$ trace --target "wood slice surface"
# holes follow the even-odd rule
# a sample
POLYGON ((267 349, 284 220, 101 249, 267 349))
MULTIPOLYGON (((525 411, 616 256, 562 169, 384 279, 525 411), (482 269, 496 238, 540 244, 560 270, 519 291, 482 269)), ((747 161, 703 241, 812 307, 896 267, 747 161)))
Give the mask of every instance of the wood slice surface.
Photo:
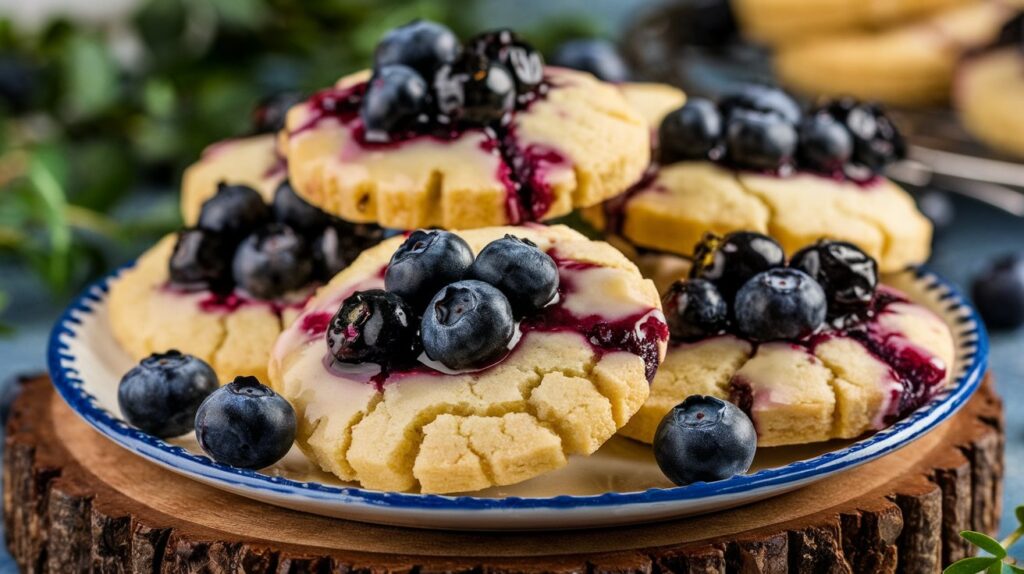
POLYGON ((853 470, 770 500, 710 515, 641 526, 557 532, 446 532, 371 525, 321 517, 274 507, 208 487, 165 470, 121 449, 88 427, 60 400, 46 379, 26 382, 8 420, 4 466, 4 516, 8 547, 23 570, 29 572, 521 572, 934 572, 969 552, 956 533, 967 528, 994 534, 998 526, 1003 468, 1002 406, 988 381, 956 416, 908 447, 853 470))

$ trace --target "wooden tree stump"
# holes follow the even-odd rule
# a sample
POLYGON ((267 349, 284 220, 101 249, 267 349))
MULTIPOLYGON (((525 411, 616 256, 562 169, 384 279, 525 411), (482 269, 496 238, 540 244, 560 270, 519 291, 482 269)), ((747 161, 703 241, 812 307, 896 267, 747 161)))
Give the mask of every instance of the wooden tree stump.
POLYGON ((934 572, 969 552, 956 533, 967 528, 994 533, 1000 512, 1003 440, 1002 406, 987 382, 957 416, 914 444, 867 465, 782 496, 729 511, 658 524, 588 531, 502 533, 426 531, 362 524, 280 509, 235 496, 175 475, 126 452, 92 430, 65 406, 45 379, 27 382, 9 420, 4 459, 4 510, 8 546, 24 571, 61 573, 82 571, 119 572, 575 572, 934 572))

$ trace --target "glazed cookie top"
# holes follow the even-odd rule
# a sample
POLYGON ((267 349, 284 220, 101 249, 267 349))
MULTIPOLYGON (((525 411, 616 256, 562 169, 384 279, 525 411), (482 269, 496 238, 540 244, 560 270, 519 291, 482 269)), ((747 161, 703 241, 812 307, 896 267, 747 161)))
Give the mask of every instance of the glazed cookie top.
POLYGON ((208 146, 197 161, 188 167, 182 175, 181 206, 182 217, 186 225, 195 225, 203 204, 216 193, 220 184, 243 185, 257 190, 267 203, 272 201, 275 190, 287 177, 286 162, 276 151, 276 136, 272 133, 225 140, 208 146))
MULTIPOLYGON (((277 342, 269 367, 273 386, 294 404, 299 417, 299 442, 322 468, 371 488, 456 493, 520 481, 564 464, 568 453, 591 454, 634 414, 648 394, 648 382, 661 360, 668 335, 656 290, 623 255, 607 244, 591 241, 564 226, 490 228, 449 234, 443 232, 392 238, 369 250, 321 290, 277 342), (466 346, 478 347, 472 339, 454 345, 460 335, 440 328, 453 313, 476 322, 493 308, 495 288, 480 280, 460 281, 442 288, 426 308, 419 345, 397 334, 401 318, 375 336, 387 339, 388 354, 376 355, 352 342, 371 324, 390 324, 387 318, 417 316, 422 308, 411 293, 398 289, 390 279, 404 272, 405 255, 425 245, 428 253, 442 243, 456 253, 476 254, 478 262, 490 259, 496 244, 533 258, 546 254, 558 276, 545 276, 543 283, 558 285, 551 302, 521 312, 517 297, 510 297, 517 318, 513 336, 491 346, 499 351, 470 367, 458 362, 466 346), (355 321, 367 306, 392 310, 381 320, 355 321), (368 360, 348 362, 348 358, 361 354, 368 360)), ((493 318, 479 338, 504 337, 506 323, 493 318)), ((469 276, 490 278, 505 293, 514 293, 515 287, 476 267, 469 276)), ((404 274, 406 286, 414 280, 404 274)))
POLYGON ((616 87, 581 72, 544 66, 538 53, 508 30, 482 34, 461 45, 445 27, 427 22, 416 22, 388 33, 379 47, 372 79, 363 74, 345 79, 290 111, 281 147, 288 159, 290 177, 300 195, 332 214, 355 222, 376 222, 385 227, 404 229, 432 226, 456 229, 544 220, 566 214, 577 207, 593 205, 622 192, 640 177, 649 162, 648 127, 616 87), (427 63, 414 59, 426 46, 435 48, 427 63))

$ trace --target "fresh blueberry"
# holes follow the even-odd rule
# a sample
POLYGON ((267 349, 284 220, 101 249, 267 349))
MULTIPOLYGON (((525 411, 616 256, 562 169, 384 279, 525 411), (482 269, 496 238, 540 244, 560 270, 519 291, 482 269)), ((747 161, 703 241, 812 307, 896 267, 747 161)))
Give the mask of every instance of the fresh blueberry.
POLYGON ((825 292, 828 302, 830 315, 836 316, 865 308, 873 300, 878 282, 878 267, 875 260, 855 245, 843 241, 822 240, 815 244, 800 250, 791 258, 790 267, 803 271, 821 285, 825 292))
POLYGON ((398 65, 406 66, 415 70, 424 78, 431 78, 441 66, 453 62, 460 53, 461 47, 459 40, 451 30, 442 24, 425 20, 415 20, 407 24, 393 29, 386 34, 377 45, 374 58, 374 69, 378 71, 387 66, 398 65))
POLYGON ((392 133, 411 127, 427 109, 428 99, 428 84, 414 69, 400 65, 390 65, 378 69, 370 80, 360 108, 360 113, 365 129, 365 136, 368 141, 377 142, 389 142, 392 133))
POLYGON ((734 164, 741 167, 765 170, 776 170, 792 160, 797 150, 798 136, 795 126, 778 114, 740 109, 731 113, 726 125, 725 138, 728 159, 734 164))
POLYGON ((261 195, 253 188, 243 185, 230 185, 223 183, 219 184, 217 192, 202 205, 197 225, 201 229, 238 240, 244 237, 268 221, 270 217, 270 212, 261 195))
POLYGON ((364 291, 358 291, 346 298, 332 319, 326 333, 327 346, 335 360, 344 363, 374 363, 387 367, 402 363, 414 358, 414 351, 417 345, 417 333, 418 325, 413 311, 399 296, 379 289, 364 291))
POLYGON ((472 126, 502 125, 508 122, 516 100, 515 81, 510 71, 500 63, 492 61, 472 52, 466 52, 454 65, 443 67, 434 79, 434 90, 437 106, 441 116, 472 126))
POLYGON ((506 295, 516 316, 520 317, 540 309, 547 304, 555 297, 559 284, 559 275, 557 266, 552 258, 540 249, 531 240, 518 238, 512 235, 506 235, 505 237, 491 242, 480 252, 470 268, 467 277, 488 283, 496 287, 506 295))
POLYGON ((659 18, 671 18, 671 26, 665 27, 674 46, 684 47, 693 46, 709 48, 719 48, 728 46, 736 40, 739 32, 735 15, 730 0, 688 0, 684 2, 672 3, 668 12, 654 15, 659 18))
POLYGON ((237 286, 258 299, 271 300, 278 298, 288 293, 305 287, 313 277, 313 265, 309 246, 303 238, 288 226, 273 222, 249 236, 239 245, 232 263, 233 278, 237 286))
POLYGON ((326 213, 302 199, 294 190, 288 179, 280 184, 275 192, 271 206, 271 210, 275 220, 289 226, 307 236, 316 236, 325 227, 329 224, 332 218, 326 213))
POLYGON ((769 236, 754 232, 735 232, 722 237, 709 233, 705 235, 695 249, 690 277, 694 279, 704 279, 714 283, 727 302, 731 301, 736 292, 751 278, 758 273, 777 267, 783 266, 785 262, 785 252, 779 243, 769 236))
POLYGON ((304 100, 302 93, 287 91, 273 94, 261 100, 252 113, 252 121, 254 132, 258 134, 280 132, 284 127, 287 113, 291 108, 304 100))
POLYGON ((427 356, 452 370, 462 370, 486 367, 501 358, 507 351, 515 332, 515 326, 511 306, 504 294, 492 285, 476 280, 467 280, 454 283, 444 288, 433 298, 423 316, 421 327, 422 344, 427 356))
POLYGON ((466 50, 481 55, 490 60, 500 63, 512 73, 518 92, 522 94, 534 89, 542 83, 544 75, 544 62, 540 53, 510 29, 499 29, 482 33, 470 39, 466 44, 466 50))
POLYGON ((906 150, 905 140, 880 105, 860 103, 850 98, 844 98, 824 105, 820 110, 830 115, 845 126, 852 135, 854 144, 853 162, 875 172, 880 172, 888 165, 904 157, 906 150))
POLYGON ((661 163, 670 163, 683 160, 700 159, 708 159, 720 144, 722 135, 722 120, 716 105, 709 100, 701 98, 691 98, 680 108, 666 115, 659 126, 658 143, 661 163))
POLYGON ((470 246, 460 237, 450 232, 438 230, 418 230, 411 233, 393 255, 385 272, 385 285, 387 290, 400 296, 416 310, 421 310, 445 286, 463 278, 473 262, 474 256, 470 246))
POLYGON ((123 376, 118 387, 118 403, 122 414, 129 423, 143 431, 160 438, 170 438, 186 434, 192 430, 195 417, 200 405, 219 386, 218 377, 209 365, 196 357, 172 350, 165 353, 153 354, 143 360, 123 376))
POLYGON ((720 100, 719 105, 723 115, 729 116, 738 111, 753 111, 775 115, 789 123, 795 125, 799 123, 803 115, 801 107, 792 97, 782 90, 767 85, 748 85, 741 90, 726 96, 720 100))
POLYGON ((1020 51, 1024 52, 1024 12, 1019 12, 1004 24, 997 39, 993 44, 993 47, 1001 47, 1005 46, 1016 47, 1020 51))
POLYGON ((827 314, 827 301, 824 289, 811 277, 798 269, 777 268, 757 274, 741 288, 736 297, 734 311, 739 332, 756 341, 787 340, 800 340, 812 334, 825 322, 827 314))
POLYGON ((230 291, 232 284, 230 263, 234 247, 234 242, 225 240, 223 236, 196 228, 189 228, 180 232, 169 262, 169 274, 171 285, 190 291, 208 290, 218 292, 230 291))
POLYGON ((313 241, 312 248, 312 253, 314 272, 314 277, 325 284, 339 272, 347 267, 352 259, 347 248, 347 243, 338 227, 334 225, 327 225, 313 241))
POLYGON ((974 302, 987 326, 995 330, 1005 330, 1014 329, 1024 324, 1024 255, 1014 254, 1001 257, 990 264, 974 278, 972 285, 972 295, 974 302))
POLYGON ((727 327, 729 310, 727 303, 713 283, 702 279, 692 279, 687 281, 677 281, 670 286, 663 298, 663 308, 672 338, 678 341, 690 342, 721 333, 727 327))
POLYGON ((748 471, 753 461, 757 445, 756 431, 749 417, 733 404, 710 396, 691 395, 667 413, 657 428, 653 443, 655 459, 664 474, 676 485, 683 486, 697 482, 711 482, 726 479, 748 471))
POLYGON ((853 140, 851 135, 844 125, 837 122, 828 114, 814 114, 804 119, 800 126, 798 155, 801 164, 815 170, 828 173, 839 172, 850 159, 853 152, 853 140))
POLYGON ((627 65, 612 42, 600 39, 575 39, 563 43, 556 48, 550 63, 554 65, 589 72, 599 79, 609 82, 625 82, 629 80, 630 73, 627 65))
POLYGON ((218 463, 245 469, 261 469, 273 464, 285 456, 293 444, 296 433, 296 415, 290 403, 254 377, 241 376, 212 393, 201 405, 194 419, 196 435, 201 448, 218 463))

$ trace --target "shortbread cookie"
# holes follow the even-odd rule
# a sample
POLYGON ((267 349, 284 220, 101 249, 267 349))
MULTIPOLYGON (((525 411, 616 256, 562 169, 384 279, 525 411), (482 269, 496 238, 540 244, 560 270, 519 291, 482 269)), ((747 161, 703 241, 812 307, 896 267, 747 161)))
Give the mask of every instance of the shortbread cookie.
POLYGON ((971 134, 984 143, 999 151, 1024 159, 1024 58, 1024 51, 1019 47, 1006 47, 967 58, 959 68, 954 92, 957 110, 964 125, 971 134))
POLYGON ((315 295, 298 319, 278 339, 269 365, 273 387, 291 401, 299 418, 298 443, 314 462, 339 477, 372 489, 442 493, 471 491, 519 482, 564 465, 570 454, 590 454, 622 427, 648 397, 648 378, 661 360, 668 336, 657 291, 623 255, 606 243, 594 242, 564 226, 491 228, 458 232, 475 253, 505 233, 531 240, 555 259, 561 280, 557 301, 523 320, 518 328, 522 334, 504 359, 480 371, 445 374, 425 364, 385 374, 373 364, 346 366, 332 361, 324 333, 341 303, 354 292, 383 288, 385 267, 405 238, 392 238, 367 251, 315 295))
POLYGON ((181 212, 185 224, 190 226, 196 223, 203 203, 215 194, 220 184, 237 185, 246 185, 260 192, 266 202, 270 202, 276 189, 288 176, 284 160, 276 151, 276 135, 270 134, 242 138, 230 139, 213 144, 206 148, 198 161, 187 168, 183 175, 181 194, 181 212))
POLYGON ((669 112, 685 104, 686 97, 683 91, 673 86, 659 83, 627 82, 618 86, 628 102, 633 106, 652 128, 656 130, 664 116, 669 112))
POLYGON ((615 85, 604 83, 585 73, 556 68, 545 69, 545 92, 512 113, 510 122, 497 136, 493 130, 477 128, 452 128, 443 134, 397 133, 389 143, 367 142, 359 107, 368 85, 363 75, 354 80, 342 80, 337 87, 323 91, 290 111, 281 150, 287 156, 291 181, 300 195, 328 212, 353 222, 376 222, 387 228, 437 227, 459 229, 544 220, 567 214, 575 208, 592 205, 619 194, 640 178, 650 159, 648 126, 615 85))

